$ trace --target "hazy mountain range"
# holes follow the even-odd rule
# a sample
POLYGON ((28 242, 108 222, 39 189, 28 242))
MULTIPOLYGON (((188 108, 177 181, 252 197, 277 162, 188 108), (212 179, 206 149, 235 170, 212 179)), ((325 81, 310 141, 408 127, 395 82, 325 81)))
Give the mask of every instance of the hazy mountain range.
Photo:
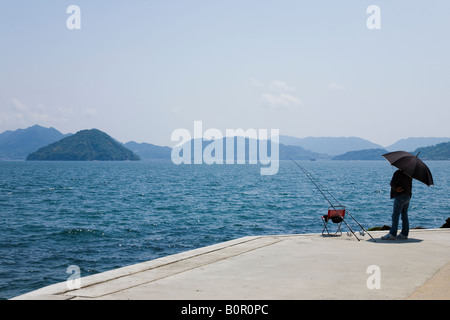
POLYGON ((71 135, 72 134, 64 134, 53 128, 45 128, 38 125, 35 125, 26 129, 19 129, 15 131, 6 131, 0 134, 0 160, 25 160, 28 155, 42 147, 71 135))
POLYGON ((450 141, 450 138, 442 138, 432 137, 428 138, 424 137, 418 137, 414 138, 402 139, 391 145, 385 148, 386 150, 390 151, 403 150, 410 151, 414 151, 419 148, 431 146, 450 141))
MULTIPOLYGON (((365 160, 380 159, 381 154, 391 151, 400 150, 412 152, 417 150, 421 151, 421 158, 436 159, 450 159, 447 149, 450 148, 450 138, 423 138, 419 137, 400 140, 390 146, 384 147, 361 138, 355 137, 315 137, 299 138, 281 135, 279 139, 279 154, 281 160, 292 158, 302 160, 324 159, 345 160, 365 160), (429 146, 439 145, 438 149, 429 146)), ((73 134, 64 134, 53 128, 46 128, 37 125, 24 129, 19 129, 15 131, 6 131, 0 134, 0 160, 25 160, 31 154, 44 147, 68 137, 73 134)), ((148 143, 138 143, 131 141, 121 145, 143 159, 170 159, 172 148, 164 146, 159 146, 148 143)), ((204 146, 209 142, 204 141, 204 146)), ((100 135, 92 135, 98 137, 100 135)))
POLYGON ((299 138, 288 136, 281 135, 279 138, 279 142, 285 145, 300 146, 308 150, 315 152, 327 154, 333 156, 342 154, 347 152, 352 151, 367 149, 380 148, 384 148, 381 146, 364 139, 355 137, 313 137, 299 138))
POLYGON ((355 151, 375 149, 385 150, 387 152, 401 150, 412 152, 421 147, 426 147, 435 145, 441 143, 450 141, 450 138, 426 137, 411 137, 406 139, 402 139, 389 146, 382 146, 361 138, 355 137, 313 137, 299 138, 280 135, 279 138, 281 144, 299 146, 314 152, 324 153, 332 156, 341 155, 348 152, 355 151))

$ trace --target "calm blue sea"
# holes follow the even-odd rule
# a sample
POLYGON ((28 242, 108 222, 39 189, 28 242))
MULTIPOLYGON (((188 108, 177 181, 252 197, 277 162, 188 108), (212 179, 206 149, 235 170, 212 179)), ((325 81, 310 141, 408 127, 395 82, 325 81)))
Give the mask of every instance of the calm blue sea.
MULTIPOLYGON (((322 230, 320 215, 327 213, 328 204, 310 181, 291 161, 281 161, 278 174, 271 176, 260 176, 260 165, 175 165, 168 161, 136 162, 0 162, 0 299, 7 299, 58 282, 66 281, 69 276, 66 272, 68 265, 78 265, 84 276, 244 236, 318 232, 322 230)), ((365 228, 389 224, 393 201, 389 200, 389 182, 395 169, 386 161, 299 161, 302 165, 342 203, 365 228)), ((410 210, 411 227, 419 226, 429 228, 439 228, 450 215, 450 161, 429 162, 436 186, 428 187, 415 180, 410 210)))

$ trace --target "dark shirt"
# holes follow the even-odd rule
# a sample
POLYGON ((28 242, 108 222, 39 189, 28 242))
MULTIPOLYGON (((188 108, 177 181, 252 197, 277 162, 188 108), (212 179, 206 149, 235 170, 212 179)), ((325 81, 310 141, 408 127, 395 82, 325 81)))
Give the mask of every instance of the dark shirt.
POLYGON ((397 170, 393 175, 390 185, 391 185, 391 191, 390 195, 391 199, 394 198, 399 195, 403 194, 407 194, 412 195, 412 178, 410 177, 400 170, 397 170), (394 191, 399 187, 403 188, 403 192, 398 192, 394 191))

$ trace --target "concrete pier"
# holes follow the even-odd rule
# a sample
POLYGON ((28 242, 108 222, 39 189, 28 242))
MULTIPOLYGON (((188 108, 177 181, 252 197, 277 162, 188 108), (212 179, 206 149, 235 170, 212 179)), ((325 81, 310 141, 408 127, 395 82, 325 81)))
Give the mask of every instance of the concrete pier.
POLYGON ((66 299, 78 300, 83 299, 148 299, 167 300, 178 299, 185 300, 218 299, 222 300, 295 299, 450 299, 450 229, 428 229, 424 230, 411 230, 408 240, 383 241, 379 238, 387 232, 371 232, 375 242, 367 234, 358 241, 352 236, 329 237, 315 234, 262 236, 246 237, 129 266, 82 278, 80 289, 69 289, 66 282, 53 285, 19 296, 13 299, 43 299, 47 300, 66 299))

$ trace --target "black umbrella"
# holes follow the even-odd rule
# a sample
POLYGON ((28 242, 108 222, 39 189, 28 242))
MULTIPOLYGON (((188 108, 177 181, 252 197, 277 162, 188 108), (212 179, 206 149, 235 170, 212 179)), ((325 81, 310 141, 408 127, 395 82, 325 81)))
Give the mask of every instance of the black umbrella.
POLYGON ((410 177, 418 180, 429 186, 434 184, 431 172, 427 166, 422 160, 418 158, 418 155, 414 155, 408 152, 402 151, 396 151, 381 155, 385 158, 390 162, 390 164, 398 168, 404 172, 410 177))

